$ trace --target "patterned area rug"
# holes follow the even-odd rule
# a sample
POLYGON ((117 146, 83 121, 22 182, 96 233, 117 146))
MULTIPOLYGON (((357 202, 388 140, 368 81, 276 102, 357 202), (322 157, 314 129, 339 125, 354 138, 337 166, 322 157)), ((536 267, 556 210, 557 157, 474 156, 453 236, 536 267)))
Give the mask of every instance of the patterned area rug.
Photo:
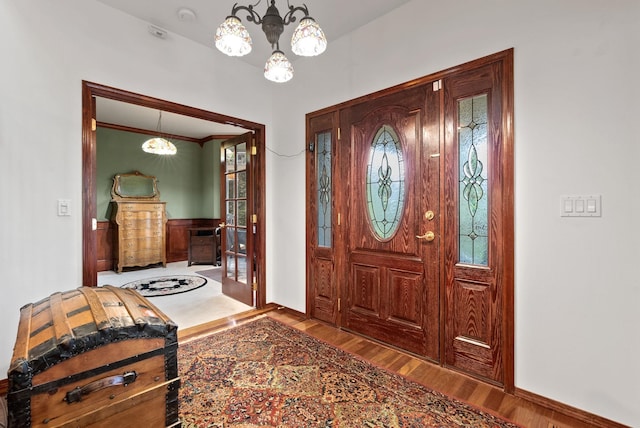
POLYGON ((130 282, 121 286, 121 288, 130 288, 134 289, 144 296, 148 297, 163 296, 186 292, 202 287, 207 283, 207 279, 200 276, 190 275, 174 275, 172 276, 166 276, 144 279, 130 282))
POLYGON ((336 348, 270 318, 262 318, 250 323, 180 345, 178 352, 182 386, 180 390, 180 416, 183 428, 206 427, 258 427, 262 426, 297 427, 518 427, 464 403, 428 389, 401 376, 376 367, 358 357, 336 348))

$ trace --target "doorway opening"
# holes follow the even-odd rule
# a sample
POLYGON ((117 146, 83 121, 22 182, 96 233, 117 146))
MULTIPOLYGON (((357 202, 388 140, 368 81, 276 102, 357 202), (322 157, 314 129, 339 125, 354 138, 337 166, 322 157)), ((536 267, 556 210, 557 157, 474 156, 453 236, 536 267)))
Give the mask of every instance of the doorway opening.
POLYGON ((252 205, 249 210, 254 217, 252 255, 255 262, 255 306, 260 309, 266 305, 265 238, 265 159, 264 153, 265 141, 265 125, 164 100, 143 95, 91 82, 82 81, 82 104, 83 108, 82 127, 82 200, 83 216, 82 220, 83 286, 97 286, 97 236, 96 232, 97 216, 96 174, 97 167, 96 114, 96 98, 103 98, 170 113, 222 124, 226 124, 245 129, 254 135, 254 143, 251 153, 251 168, 249 172, 255 178, 252 193, 252 205))

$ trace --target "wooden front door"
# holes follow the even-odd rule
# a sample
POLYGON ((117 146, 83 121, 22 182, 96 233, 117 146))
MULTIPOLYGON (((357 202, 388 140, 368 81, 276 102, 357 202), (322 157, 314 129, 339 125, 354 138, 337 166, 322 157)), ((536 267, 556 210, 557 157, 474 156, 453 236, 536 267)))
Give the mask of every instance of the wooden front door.
POLYGON ((345 257, 339 273, 345 285, 341 297, 343 327, 418 354, 437 360, 439 356, 439 291, 438 287, 439 221, 439 132, 429 133, 430 123, 437 129, 439 107, 432 83, 343 109, 340 116, 342 172, 341 182, 347 183, 341 205, 347 207, 341 220, 344 228, 345 257))
POLYGON ((252 196, 253 182, 251 156, 251 152, 253 133, 247 133, 223 142, 221 149, 221 209, 224 213, 224 221, 221 225, 221 254, 222 276, 222 293, 250 306, 255 306, 253 286, 255 281, 254 248, 254 224, 251 218, 254 200, 252 196))
POLYGON ((508 50, 306 116, 309 151, 307 158, 308 205, 307 210, 307 311, 310 316, 398 347, 513 391, 513 73, 513 50, 508 50))

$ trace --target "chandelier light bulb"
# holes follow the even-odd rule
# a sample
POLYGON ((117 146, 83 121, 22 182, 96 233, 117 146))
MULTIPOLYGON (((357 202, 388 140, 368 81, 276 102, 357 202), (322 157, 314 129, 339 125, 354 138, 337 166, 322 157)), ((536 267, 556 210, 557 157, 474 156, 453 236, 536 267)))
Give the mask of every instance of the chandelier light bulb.
POLYGON ((240 19, 234 16, 229 16, 217 29, 215 37, 215 45, 220 51, 229 56, 243 56, 251 52, 252 46, 252 40, 247 30, 240 20, 240 19))
POLYGON ((276 50, 271 56, 265 64, 264 75, 266 79, 278 83, 283 83, 292 79, 293 75, 293 67, 290 61, 286 57, 282 51, 276 50))
POLYGON ((295 30, 293 34, 291 42, 292 50, 296 55, 305 56, 317 56, 324 52, 327 46, 327 41, 323 31, 313 18, 309 17, 304 17, 295 30))

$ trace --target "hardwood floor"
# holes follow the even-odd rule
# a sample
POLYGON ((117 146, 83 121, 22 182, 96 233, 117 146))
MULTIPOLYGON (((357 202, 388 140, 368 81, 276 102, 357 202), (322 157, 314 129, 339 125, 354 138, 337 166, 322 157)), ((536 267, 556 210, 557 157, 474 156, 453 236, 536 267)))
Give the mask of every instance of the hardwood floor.
MULTIPOLYGON (((441 367, 359 336, 332 327, 319 321, 308 319, 302 314, 270 304, 260 310, 252 310, 193 327, 179 330, 178 335, 179 342, 184 342, 249 321, 259 316, 266 315, 305 332, 310 335, 368 360, 381 367, 398 373, 414 381, 510 420, 526 428, 585 428, 589 427, 616 428, 625 426, 595 415, 585 412, 521 390, 515 395, 507 394, 500 389, 453 371, 441 367)), ((4 397, 8 389, 8 380, 3 378, 0 382, 0 397, 4 397)))
POLYGON ((319 321, 307 319, 303 314, 270 305, 266 309, 250 311, 200 326, 183 330, 178 333, 179 341, 185 341, 242 323, 264 314, 305 332, 310 335, 368 360, 377 365, 400 374, 427 387, 457 398, 528 428, 553 428, 624 427, 622 425, 571 407, 556 403, 555 409, 543 406, 525 397, 508 394, 497 388, 456 372, 441 367, 359 336, 337 329, 319 321))

